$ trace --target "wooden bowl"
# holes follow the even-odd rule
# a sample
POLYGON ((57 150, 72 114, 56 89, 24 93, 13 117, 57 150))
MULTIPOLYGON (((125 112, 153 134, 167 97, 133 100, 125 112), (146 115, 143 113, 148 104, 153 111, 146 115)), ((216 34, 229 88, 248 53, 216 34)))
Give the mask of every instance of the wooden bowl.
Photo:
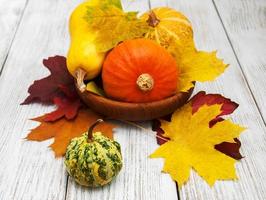
POLYGON ((192 88, 186 93, 179 93, 163 100, 146 103, 130 103, 117 101, 103 97, 87 91, 81 92, 78 88, 77 91, 79 95, 86 105, 96 112, 108 117, 115 119, 127 120, 132 121, 142 121, 154 119, 167 115, 173 112, 178 108, 185 104, 191 95, 194 88, 192 88))

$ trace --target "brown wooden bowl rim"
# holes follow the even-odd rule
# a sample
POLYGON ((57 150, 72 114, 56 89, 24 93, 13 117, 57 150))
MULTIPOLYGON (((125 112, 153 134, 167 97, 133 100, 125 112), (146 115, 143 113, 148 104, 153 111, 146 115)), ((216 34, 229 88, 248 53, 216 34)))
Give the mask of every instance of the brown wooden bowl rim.
POLYGON ((176 98, 181 99, 188 95, 189 95, 188 100, 191 95, 195 87, 195 83, 194 81, 193 84, 194 86, 191 88, 186 92, 177 92, 176 94, 169 97, 165 98, 161 100, 149 102, 141 103, 135 103, 119 101, 113 99, 107 98, 109 97, 99 95, 94 93, 87 90, 86 90, 83 92, 81 92, 78 88, 76 80, 75 82, 75 86, 79 94, 89 96, 87 95, 92 95, 96 98, 105 100, 106 103, 118 106, 126 106, 131 108, 138 107, 144 107, 148 105, 151 107, 155 106, 163 102, 166 103, 166 102, 170 102, 171 100, 176 98))
POLYGON ((96 112, 101 114, 104 116, 112 118, 133 121, 144 121, 153 119, 161 117, 169 114, 173 112, 177 109, 182 106, 187 102, 188 102, 191 95, 193 91, 194 87, 187 92, 179 92, 174 95, 164 99, 157 101, 141 103, 135 103, 125 102, 114 100, 104 96, 101 96, 92 92, 86 90, 83 92, 80 91, 76 84, 76 89, 79 95, 82 100, 88 107, 96 112))
POLYGON ((125 106, 133 108, 134 107, 144 107, 148 105, 151 106, 156 106, 157 104, 161 104, 163 102, 171 101, 171 100, 176 98, 180 99, 184 96, 188 95, 190 92, 191 91, 185 92, 179 92, 174 95, 171 96, 161 100, 149 102, 141 103, 127 102, 119 101, 112 99, 109 98, 104 96, 101 96, 92 92, 88 91, 84 91, 83 94, 84 95, 92 95, 99 99, 104 99, 106 103, 119 106, 125 106))

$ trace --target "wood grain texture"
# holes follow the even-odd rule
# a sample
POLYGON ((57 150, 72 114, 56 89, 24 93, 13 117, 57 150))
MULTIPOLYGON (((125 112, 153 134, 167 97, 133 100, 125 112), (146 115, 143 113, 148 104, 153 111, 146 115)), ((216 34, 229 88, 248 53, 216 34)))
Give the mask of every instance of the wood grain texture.
POLYGON ((23 139, 29 130, 38 124, 27 119, 38 116, 51 110, 51 107, 36 105, 22 106, 18 105, 26 98, 28 86, 35 80, 45 76, 49 73, 42 65, 42 59, 55 54, 65 55, 67 49, 69 40, 67 23, 69 14, 74 5, 78 3, 70 1, 67 3, 63 0, 31 0, 28 4, 11 48, 0 79, 0 155, 1 159, 0 172, 0 200, 7 200, 16 199, 27 200, 31 199, 38 200, 63 200, 65 196, 67 176, 61 159, 55 160, 53 152, 46 147, 53 141, 40 143, 34 142, 28 142, 23 139))
POLYGON ((265 87, 266 83, 266 0, 236 0, 232 1, 228 0, 215 0, 214 2, 216 6, 224 25, 237 57, 251 89, 258 105, 264 118, 264 121, 266 121, 266 91, 265 87))
MULTIPOLYGON (((148 158, 148 155, 152 153, 157 147, 155 136, 155 132, 144 132, 131 126, 125 126, 125 125, 115 130, 116 131, 114 135, 116 139, 121 145, 124 165, 119 175, 110 185, 97 189, 88 189, 80 186, 73 182, 73 181, 70 177, 69 180, 66 199, 69 200, 93 200, 97 199, 106 200, 161 200, 176 200, 177 198, 176 186, 168 174, 161 174, 162 160, 152 160, 148 158)), ((148 1, 138 0, 133 1, 129 0, 130 1, 123 1, 123 6, 126 11, 138 10, 142 13, 148 9, 148 1)))
MULTIPOLYGON (((230 63, 230 67, 223 75, 213 82, 201 84, 197 84, 196 90, 204 90, 213 93, 220 93, 239 103, 241 107, 231 116, 234 122, 247 126, 248 130, 243 133, 240 138, 242 143, 241 153, 246 157, 236 165, 239 180, 235 182, 229 181, 218 181, 213 188, 210 188, 197 174, 193 172, 188 183, 180 189, 180 199, 203 199, 211 199, 266 199, 266 168, 264 163, 266 152, 266 130, 262 119, 250 92, 247 84, 238 64, 224 30, 215 9, 210 0, 201 0, 203 1, 193 0, 188 1, 184 0, 177 1, 175 0, 169 0, 164 4, 183 12, 191 21, 193 25, 196 45, 199 49, 208 50, 218 50, 218 56, 224 58, 226 63, 230 63)), ((156 1, 162 7, 162 1, 151 0, 152 7, 157 7, 156 1)))
POLYGON ((5 0, 0 0, 0 25, 1 29, 0 34, 0 73, 1 75, 1 70, 8 54, 11 45, 14 37, 15 37, 16 31, 22 18, 25 9, 27 4, 27 0, 11 0, 13 1, 5 0))

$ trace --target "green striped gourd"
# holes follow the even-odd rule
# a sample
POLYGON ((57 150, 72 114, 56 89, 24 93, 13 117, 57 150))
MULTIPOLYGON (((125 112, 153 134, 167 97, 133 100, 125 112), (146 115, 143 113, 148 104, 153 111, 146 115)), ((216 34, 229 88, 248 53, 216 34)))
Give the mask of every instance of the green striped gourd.
POLYGON ((122 158, 121 151, 119 143, 104 136, 103 136, 101 132, 96 132, 92 134, 92 138, 90 138, 90 130, 89 133, 85 133, 80 137, 73 138, 70 143, 67 149, 65 157, 65 165, 68 172, 71 177, 73 177, 76 182, 83 186, 96 187, 105 185, 112 181, 113 178, 118 174, 122 167, 122 158))

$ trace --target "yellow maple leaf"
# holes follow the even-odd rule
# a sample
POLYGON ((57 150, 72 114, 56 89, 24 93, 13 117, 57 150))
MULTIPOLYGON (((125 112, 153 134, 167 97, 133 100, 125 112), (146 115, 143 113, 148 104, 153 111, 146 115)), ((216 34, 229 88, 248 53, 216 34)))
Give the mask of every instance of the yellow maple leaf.
POLYGON ((180 82, 179 89, 182 93, 187 91, 194 86, 193 81, 197 81, 202 82, 215 80, 214 79, 224 72, 225 69, 227 68, 228 64, 224 64, 223 61, 216 56, 217 51, 210 52, 198 51, 192 46, 191 46, 185 50, 181 55, 182 59, 179 60, 178 65, 179 63, 180 73, 180 82))
POLYGON ((224 72, 228 65, 224 63, 222 59, 217 58, 217 51, 208 52, 202 51, 198 51, 195 46, 193 39, 181 43, 174 40, 167 48, 168 52, 172 54, 175 59, 180 71, 179 82, 179 86, 178 88, 180 92, 186 92, 194 86, 193 82, 197 81, 199 82, 212 81, 224 72))
POLYGON ((214 146, 223 142, 234 142, 233 138, 237 138, 244 129, 244 128, 237 125, 228 120, 222 121, 216 124, 211 128, 209 128, 209 122, 221 113, 221 105, 203 106, 195 113, 192 116, 192 108, 191 103, 188 103, 172 115, 171 122, 161 121, 162 125, 161 127, 165 133, 163 136, 170 138, 170 140, 158 148, 154 153, 149 156, 152 158, 165 158, 165 163, 163 168, 163 172, 169 173, 174 180, 178 182, 179 185, 183 185, 188 179, 190 174, 190 169, 193 168, 201 177, 205 179, 208 184, 212 186, 216 180, 237 179, 237 178, 234 166, 236 160, 216 150, 214 146))
POLYGON ((148 24, 143 20, 137 17, 138 12, 125 12, 120 8, 116 5, 115 1, 110 0, 105 2, 97 6, 87 8, 87 12, 85 18, 93 31, 97 32, 97 35, 94 41, 98 52, 106 52, 116 46, 119 42, 130 39, 139 38, 143 36, 150 28, 148 24))

